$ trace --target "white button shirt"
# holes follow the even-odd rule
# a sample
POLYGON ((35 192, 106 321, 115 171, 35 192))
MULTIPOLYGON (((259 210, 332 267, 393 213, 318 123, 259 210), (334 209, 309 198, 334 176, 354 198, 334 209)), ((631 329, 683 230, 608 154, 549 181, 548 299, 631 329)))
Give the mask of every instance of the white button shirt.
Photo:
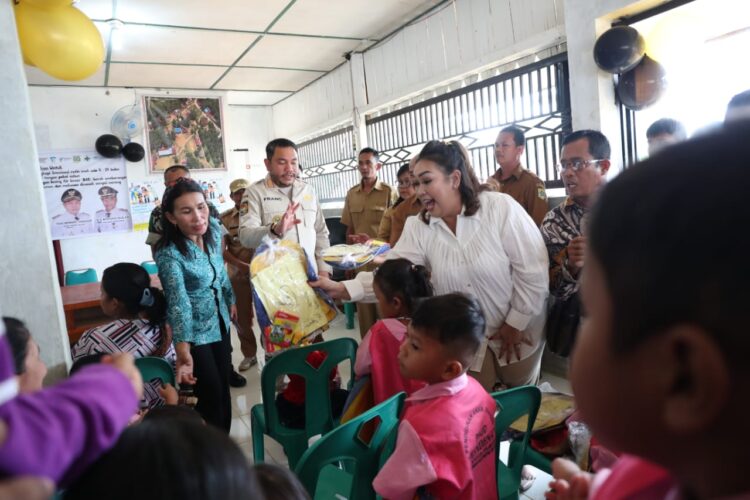
POLYGON ((301 204, 294 215, 302 221, 284 234, 283 239, 297 242, 305 251, 317 270, 331 272, 331 267, 323 261, 321 252, 330 246, 329 234, 318 199, 311 185, 297 179, 293 184, 290 195, 274 185, 269 176, 265 178, 255 183, 246 189, 240 205, 240 214, 239 239, 242 245, 248 248, 257 248, 265 236, 277 237, 270 232, 270 226, 280 221, 290 202, 301 204))
MULTIPOLYGON (((408 217, 402 236, 386 258, 405 258, 430 270, 432 284, 437 295, 456 292, 461 292, 474 296, 481 305, 487 323, 486 338, 493 336, 504 323, 527 333, 533 345, 521 344, 521 359, 528 357, 538 348, 543 336, 548 290, 548 255, 539 229, 517 201, 505 194, 485 192, 480 194, 480 208, 473 216, 458 215, 455 235, 441 218, 431 217, 427 225, 418 216, 408 217)), ((356 279, 344 283, 353 301, 372 300, 372 273, 360 273, 356 279)), ((485 351, 486 341, 471 369, 478 372, 481 368, 485 351)), ((501 344, 491 340, 490 346, 496 354, 501 344)), ((506 364, 504 355, 499 361, 501 365, 506 364)))

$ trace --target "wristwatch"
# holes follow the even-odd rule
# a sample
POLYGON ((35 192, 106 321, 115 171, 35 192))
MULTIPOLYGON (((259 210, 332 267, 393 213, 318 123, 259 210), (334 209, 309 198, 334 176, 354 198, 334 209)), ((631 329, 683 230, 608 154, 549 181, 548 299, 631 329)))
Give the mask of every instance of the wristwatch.
POLYGON ((279 238, 282 238, 282 235, 277 233, 274 229, 275 224, 273 223, 272 222, 269 226, 269 232, 275 236, 279 238))

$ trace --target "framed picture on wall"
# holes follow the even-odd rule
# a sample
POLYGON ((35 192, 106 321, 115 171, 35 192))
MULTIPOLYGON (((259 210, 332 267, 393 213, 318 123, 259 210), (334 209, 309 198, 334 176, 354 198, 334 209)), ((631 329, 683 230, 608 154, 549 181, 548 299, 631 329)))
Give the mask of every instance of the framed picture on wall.
POLYGON ((227 169, 224 142, 224 130, 221 98, 154 96, 143 96, 143 102, 147 125, 147 151, 151 173, 162 172, 171 165, 179 164, 184 165, 192 171, 214 171, 227 169))

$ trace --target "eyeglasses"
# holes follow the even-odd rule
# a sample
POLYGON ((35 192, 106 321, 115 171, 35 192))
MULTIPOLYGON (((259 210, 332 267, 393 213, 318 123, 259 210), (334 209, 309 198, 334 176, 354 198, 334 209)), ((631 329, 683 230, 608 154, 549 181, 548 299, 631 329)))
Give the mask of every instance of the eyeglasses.
POLYGON ((555 165, 557 170, 561 175, 566 169, 572 168, 574 172, 578 172, 585 168, 590 164, 597 164, 602 161, 606 161, 603 159, 594 159, 590 160, 578 159, 573 159, 559 162, 555 165))

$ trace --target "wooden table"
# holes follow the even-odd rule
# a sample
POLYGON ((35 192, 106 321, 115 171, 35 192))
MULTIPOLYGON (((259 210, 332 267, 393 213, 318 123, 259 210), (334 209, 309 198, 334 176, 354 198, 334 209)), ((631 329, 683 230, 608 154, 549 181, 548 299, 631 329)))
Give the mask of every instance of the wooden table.
MULTIPOLYGON (((71 345, 75 343, 86 330, 110 322, 111 318, 105 316, 100 307, 101 289, 101 282, 60 287, 65 314, 69 338, 71 345)), ((162 288, 157 274, 151 276, 151 286, 162 288)))

